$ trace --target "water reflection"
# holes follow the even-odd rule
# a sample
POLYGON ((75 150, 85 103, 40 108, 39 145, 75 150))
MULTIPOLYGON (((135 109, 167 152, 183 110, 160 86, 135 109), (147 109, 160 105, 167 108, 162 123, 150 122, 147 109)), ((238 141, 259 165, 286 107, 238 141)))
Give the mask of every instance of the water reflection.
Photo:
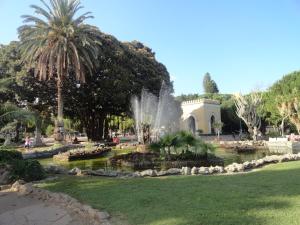
MULTIPOLYGON (((39 160, 42 165, 59 165, 65 167, 66 169, 70 169, 76 167, 83 169, 88 169, 95 170, 100 169, 113 170, 132 171, 132 168, 122 167, 113 167, 108 163, 108 159, 118 153, 118 154, 122 153, 124 154, 129 152, 127 151, 118 150, 114 150, 110 152, 105 156, 100 158, 85 160, 78 160, 65 163, 61 163, 55 162, 51 158, 43 159, 39 160)), ((214 154, 219 157, 224 159, 224 164, 225 166, 234 162, 241 163, 246 161, 250 161, 254 159, 259 159, 269 154, 268 150, 258 150, 252 153, 238 153, 232 150, 217 148, 214 154)))

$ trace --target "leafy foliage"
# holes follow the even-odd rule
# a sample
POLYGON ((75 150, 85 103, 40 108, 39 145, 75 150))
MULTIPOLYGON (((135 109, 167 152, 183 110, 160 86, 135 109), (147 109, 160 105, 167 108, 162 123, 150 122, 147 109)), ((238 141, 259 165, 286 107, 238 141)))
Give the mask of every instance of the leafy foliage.
POLYGON ((274 83, 264 95, 263 99, 264 101, 264 106, 261 110, 261 114, 265 117, 268 122, 273 125, 278 126, 279 123, 282 122, 281 126, 284 126, 284 121, 287 117, 286 125, 293 129, 294 124, 297 128, 299 132, 300 128, 300 114, 298 105, 300 101, 299 97, 300 89, 300 71, 296 71, 287 75, 286 75, 281 79, 274 83))
POLYGON ((18 179, 22 179, 28 182, 45 178, 46 174, 43 168, 37 160, 23 160, 22 154, 18 151, 14 150, 9 150, 9 148, 4 148, 3 146, 1 150, 0 148, 0 163, 3 163, 8 164, 11 166, 10 177, 11 181, 17 180, 18 179))
POLYGON ((177 159, 194 159, 198 157, 198 156, 203 157, 207 157, 208 153, 213 153, 215 149, 213 145, 206 143, 200 139, 196 138, 193 134, 185 131, 181 131, 174 133, 165 135, 161 137, 159 141, 150 144, 150 149, 155 152, 158 152, 170 159, 175 157, 177 159))
POLYGON ((38 180, 40 180, 46 177, 46 174, 43 168, 37 160, 14 160, 9 163, 12 165, 12 169, 11 173, 12 173, 11 179, 14 180, 22 179, 26 181, 27 182, 38 180))
POLYGON ((19 27, 19 37, 21 41, 20 46, 24 61, 30 66, 34 65, 35 73, 41 80, 45 80, 54 76, 60 81, 70 73, 72 68, 77 80, 84 81, 87 70, 92 75, 92 70, 95 66, 99 51, 98 45, 101 45, 100 38, 100 34, 98 28, 84 23, 85 20, 92 17, 89 11, 75 18, 75 16, 82 7, 79 0, 49 0, 50 6, 43 1, 44 8, 35 5, 31 5, 37 15, 41 16, 41 18, 29 15, 23 15, 25 25, 19 27))
POLYGON ((219 90, 215 81, 211 79, 211 77, 209 73, 207 73, 204 75, 203 82, 203 88, 205 93, 219 93, 219 90))
POLYGON ((19 160, 23 159, 22 154, 18 151, 12 150, 8 150, 8 148, 1 147, 3 148, 1 149, 0 150, 0 162, 10 162, 14 160, 19 160))

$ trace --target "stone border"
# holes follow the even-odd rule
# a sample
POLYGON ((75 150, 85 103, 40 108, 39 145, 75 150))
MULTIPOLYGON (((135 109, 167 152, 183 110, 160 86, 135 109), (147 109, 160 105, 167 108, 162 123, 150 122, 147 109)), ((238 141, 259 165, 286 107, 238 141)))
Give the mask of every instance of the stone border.
POLYGON ((84 221, 88 221, 87 225, 110 225, 111 223, 109 222, 110 216, 107 212, 102 212, 87 205, 80 203, 77 199, 73 198, 66 194, 53 192, 39 188, 33 186, 32 183, 25 183, 20 180, 11 185, 9 191, 17 192, 21 195, 26 195, 43 201, 49 204, 49 202, 62 207, 65 208, 73 213, 78 214, 82 217, 84 221))
POLYGON ((34 147, 30 152, 24 152, 22 153, 23 159, 38 159, 52 157, 52 156, 57 154, 61 152, 65 152, 72 149, 83 148, 84 148, 84 145, 80 144, 67 144, 69 145, 60 146, 56 148, 50 148, 49 146, 50 149, 43 151, 34 151, 34 147))
POLYGON ((165 170, 160 171, 149 169, 139 172, 140 171, 133 172, 107 171, 103 169, 95 170, 82 170, 76 167, 68 171, 60 167, 54 166, 49 166, 45 168, 47 172, 58 174, 66 174, 80 176, 84 176, 86 175, 93 176, 116 177, 123 178, 152 177, 166 176, 173 175, 203 175, 224 174, 243 173, 248 172, 254 169, 260 168, 265 165, 291 161, 296 161, 300 160, 300 153, 296 154, 272 155, 256 160, 248 161, 242 163, 233 163, 225 167, 221 166, 201 167, 192 167, 172 168, 165 170))

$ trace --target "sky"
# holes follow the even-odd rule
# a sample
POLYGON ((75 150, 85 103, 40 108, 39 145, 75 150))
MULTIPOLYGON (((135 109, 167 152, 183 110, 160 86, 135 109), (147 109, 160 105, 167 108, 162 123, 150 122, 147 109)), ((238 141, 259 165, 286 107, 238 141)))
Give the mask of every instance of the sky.
MULTIPOLYGON (((152 0, 80 0, 85 8, 80 12, 91 11, 95 18, 86 22, 98 26, 101 31, 112 35, 122 41, 128 41, 137 40, 149 46, 156 54, 156 59, 166 66, 174 83, 175 95, 194 93, 203 94, 202 80, 205 73, 209 72, 217 84, 221 93, 234 93, 239 92, 246 93, 256 89, 264 90, 284 75, 300 69, 300 0, 152 0)), ((34 13, 28 5, 35 4, 41 5, 40 0, 0 0, 0 43, 5 44, 18 39, 17 29, 22 23, 21 15, 34 13)))

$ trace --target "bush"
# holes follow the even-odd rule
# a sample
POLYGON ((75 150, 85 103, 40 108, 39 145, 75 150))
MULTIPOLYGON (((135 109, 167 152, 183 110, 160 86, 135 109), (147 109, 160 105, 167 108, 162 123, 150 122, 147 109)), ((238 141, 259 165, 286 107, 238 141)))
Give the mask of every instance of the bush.
POLYGON ((2 163, 10 165, 10 171, 11 175, 10 177, 10 181, 13 181, 18 179, 22 179, 28 182, 45 178, 45 172, 43 168, 37 160, 23 160, 22 154, 18 151, 12 150, 0 150, 0 161, 1 165, 2 163))
POLYGON ((54 131, 54 126, 52 125, 48 125, 45 132, 48 137, 52 135, 53 135, 54 131))
POLYGON ((0 150, 0 162, 10 162, 14 160, 21 160, 23 159, 22 155, 19 151, 11 150, 0 150))
POLYGON ((38 180, 45 178, 46 174, 43 168, 37 160, 15 160, 10 163, 12 167, 11 173, 12 173, 11 179, 13 180, 22 179, 26 181, 27 182, 38 180))

